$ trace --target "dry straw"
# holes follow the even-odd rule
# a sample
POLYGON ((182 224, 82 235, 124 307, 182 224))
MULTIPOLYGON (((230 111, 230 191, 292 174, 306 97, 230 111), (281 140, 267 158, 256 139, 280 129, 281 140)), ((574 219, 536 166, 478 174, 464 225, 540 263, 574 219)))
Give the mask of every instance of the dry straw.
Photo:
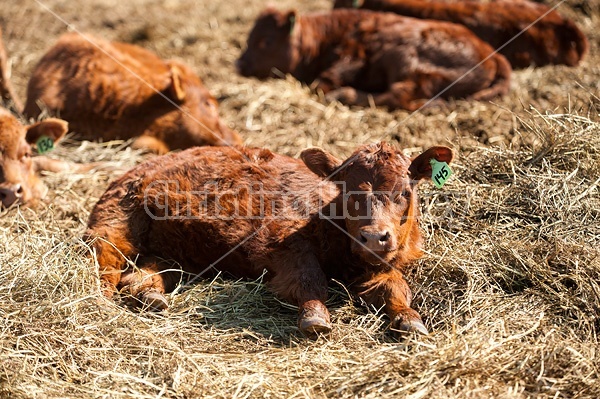
MULTIPOLYGON (((296 309, 275 299, 259 281, 206 280, 169 298, 172 307, 165 313, 135 312, 100 296, 96 271, 80 238, 92 207, 115 174, 100 171, 87 174, 49 174, 43 177, 50 188, 48 204, 34 209, 19 208, 0 212, 0 398, 531 398, 600 398, 599 342, 600 318, 600 196, 600 126, 598 117, 600 10, 598 0, 568 1, 558 11, 575 19, 590 38, 592 49, 587 61, 577 68, 552 66, 514 72, 510 94, 491 103, 452 101, 444 108, 433 107, 409 118, 407 112, 351 108, 327 103, 293 79, 258 81, 237 76, 233 66, 253 21, 265 2, 181 0, 123 2, 111 0, 66 3, 47 0, 53 10, 82 30, 107 38, 135 42, 164 56, 182 59, 193 66, 219 100, 224 121, 241 132, 246 143, 294 156, 308 146, 319 145, 343 157, 361 143, 387 139, 414 155, 431 144, 453 144, 460 156, 454 165, 455 175, 441 191, 428 184, 422 185, 423 231, 427 253, 407 275, 415 296, 415 308, 423 314, 431 335, 396 343, 385 330, 388 321, 375 309, 367 309, 335 281, 331 284, 329 305, 334 325, 332 333, 313 342, 302 337, 295 327, 296 309)), ((14 85, 23 97, 27 79, 35 63, 66 27, 32 1, 4 4, 0 12, 5 44, 11 59, 14 85)), ((100 144, 67 142, 52 155, 76 161, 105 160, 125 169, 145 159, 119 142, 100 144)), ((302 11, 331 8, 330 0, 279 0, 278 8, 297 7, 302 11)))

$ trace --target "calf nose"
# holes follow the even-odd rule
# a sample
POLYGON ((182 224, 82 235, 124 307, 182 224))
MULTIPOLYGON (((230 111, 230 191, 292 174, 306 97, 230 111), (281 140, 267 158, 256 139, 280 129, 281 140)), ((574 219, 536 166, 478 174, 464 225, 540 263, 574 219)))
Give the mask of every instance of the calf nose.
POLYGON ((244 62, 242 58, 236 59, 235 66, 238 72, 240 74, 244 67, 244 62))
POLYGON ((2 206, 7 208, 14 204, 22 195, 22 188, 20 184, 18 184, 8 187, 0 187, 0 199, 2 206))
POLYGON ((385 246, 389 240, 390 236, 389 232, 385 231, 370 231, 362 230, 360 234, 362 243, 370 247, 385 246))
POLYGON ((242 56, 237 60, 235 64, 237 71, 240 75, 245 76, 247 77, 251 75, 250 67, 248 62, 244 56, 242 56))

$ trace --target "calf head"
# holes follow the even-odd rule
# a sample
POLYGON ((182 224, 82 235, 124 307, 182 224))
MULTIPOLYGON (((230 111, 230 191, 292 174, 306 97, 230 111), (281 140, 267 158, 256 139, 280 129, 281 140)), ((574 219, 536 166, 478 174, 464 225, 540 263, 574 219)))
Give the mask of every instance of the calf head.
POLYGON ((292 40, 296 19, 296 11, 282 12, 270 7, 261 13, 249 35, 246 50, 238 60, 236 65, 240 74, 244 76, 254 76, 260 78, 266 78, 273 75, 273 70, 276 69, 284 73, 292 72, 298 63, 300 58, 297 47, 293 45, 292 40))
POLYGON ((4 109, 0 109, 0 207, 9 207, 14 204, 33 202, 43 197, 46 193, 47 189, 37 176, 37 168, 34 160, 31 156, 37 142, 42 136, 46 136, 54 142, 60 139, 67 131, 67 122, 52 118, 25 127, 12 115, 4 109))
MULTIPOLYGON (((230 129, 220 120, 218 110, 218 103, 191 68, 184 64, 172 60, 168 62, 170 69, 170 82, 166 95, 184 111, 182 118, 178 123, 195 138, 200 139, 210 145, 242 144, 241 139, 238 134, 230 129)), ((181 148, 189 147, 188 144, 181 148)))
POLYGON ((300 155, 309 169, 318 175, 336 182, 341 186, 341 205, 347 231, 351 238, 351 251, 364 261, 374 265, 395 261, 407 263, 421 256, 421 237, 418 225, 419 208, 417 192, 418 183, 424 178, 431 178, 432 168, 430 161, 435 160, 449 163, 453 157, 452 149, 445 147, 433 147, 411 160, 386 142, 361 147, 346 160, 342 162, 321 149, 307 149, 300 155))

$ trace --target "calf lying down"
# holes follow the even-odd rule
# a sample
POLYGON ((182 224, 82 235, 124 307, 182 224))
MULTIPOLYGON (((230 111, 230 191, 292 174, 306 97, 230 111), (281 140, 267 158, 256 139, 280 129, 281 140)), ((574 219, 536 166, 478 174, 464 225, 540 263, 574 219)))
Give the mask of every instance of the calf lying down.
POLYGON ((58 41, 43 57, 34 70, 27 89, 27 99, 24 111, 27 116, 37 118, 44 108, 68 121, 72 130, 83 138, 91 140, 136 139, 132 145, 159 153, 202 145, 218 145, 241 144, 241 138, 220 120, 216 101, 189 66, 175 60, 163 61, 153 53, 138 46, 69 33, 62 36, 58 41))
POLYGON ((456 1, 434 0, 335 0, 334 8, 357 8, 392 12, 405 16, 427 19, 442 20, 461 24, 467 27, 483 40, 488 43, 506 57, 514 68, 524 68, 532 65, 543 66, 549 64, 564 64, 570 66, 577 66, 587 53, 589 48, 588 40, 574 22, 561 16, 558 12, 543 4, 522 0, 483 1, 477 0, 464 0, 456 1))
POLYGON ((181 280, 182 272, 207 277, 223 272, 227 275, 254 279, 263 275, 267 285, 277 296, 299 307, 298 327, 308 335, 329 331, 331 327, 326 301, 328 280, 333 278, 343 282, 370 305, 385 309, 394 330, 427 332, 419 314, 411 306, 411 291, 403 275, 406 267, 421 256, 422 240, 418 224, 419 204, 417 189, 419 181, 432 175, 431 159, 449 163, 454 155, 448 147, 433 147, 411 160, 387 143, 360 146, 345 162, 318 148, 303 150, 300 160, 275 154, 265 149, 218 147, 199 147, 153 159, 134 168, 112 183, 92 211, 85 237, 97 254, 102 290, 110 298, 117 290, 129 294, 148 307, 166 309, 168 302, 164 294, 172 291, 181 280), (137 266, 130 266, 135 258, 137 266))
POLYGON ((7 110, 0 107, 0 208, 7 208, 13 205, 24 205, 33 206, 46 196, 48 189, 40 179, 39 175, 41 171, 82 173, 93 169, 116 170, 113 166, 108 163, 99 162, 95 163, 77 164, 62 160, 52 159, 42 155, 36 155, 36 152, 44 152, 40 147, 50 148, 64 136, 68 128, 67 122, 53 118, 25 126, 7 110))
POLYGON ((304 82, 313 84, 330 98, 350 105, 367 106, 371 104, 396 109, 417 110, 432 99, 465 98, 475 100, 486 100, 508 92, 511 72, 510 64, 502 55, 494 53, 492 47, 480 39, 464 26, 447 22, 415 19, 390 13, 345 9, 300 15, 293 11, 283 12, 268 7, 258 18, 248 38, 247 48, 237 62, 238 71, 243 75, 264 78, 275 75, 274 70, 289 74, 304 82))

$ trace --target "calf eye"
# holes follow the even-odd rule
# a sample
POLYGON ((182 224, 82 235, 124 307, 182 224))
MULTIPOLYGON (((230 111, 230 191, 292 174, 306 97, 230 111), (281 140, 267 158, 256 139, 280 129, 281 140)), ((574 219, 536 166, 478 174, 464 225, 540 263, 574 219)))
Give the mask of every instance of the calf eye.
POLYGON ((393 200, 394 202, 399 203, 408 199, 409 197, 410 199, 410 190, 406 189, 402 189, 404 190, 397 191, 394 193, 393 200))
POLYGON ((273 39, 274 38, 268 37, 261 39, 258 44, 258 47, 261 49, 265 49, 269 47, 273 44, 273 39))

